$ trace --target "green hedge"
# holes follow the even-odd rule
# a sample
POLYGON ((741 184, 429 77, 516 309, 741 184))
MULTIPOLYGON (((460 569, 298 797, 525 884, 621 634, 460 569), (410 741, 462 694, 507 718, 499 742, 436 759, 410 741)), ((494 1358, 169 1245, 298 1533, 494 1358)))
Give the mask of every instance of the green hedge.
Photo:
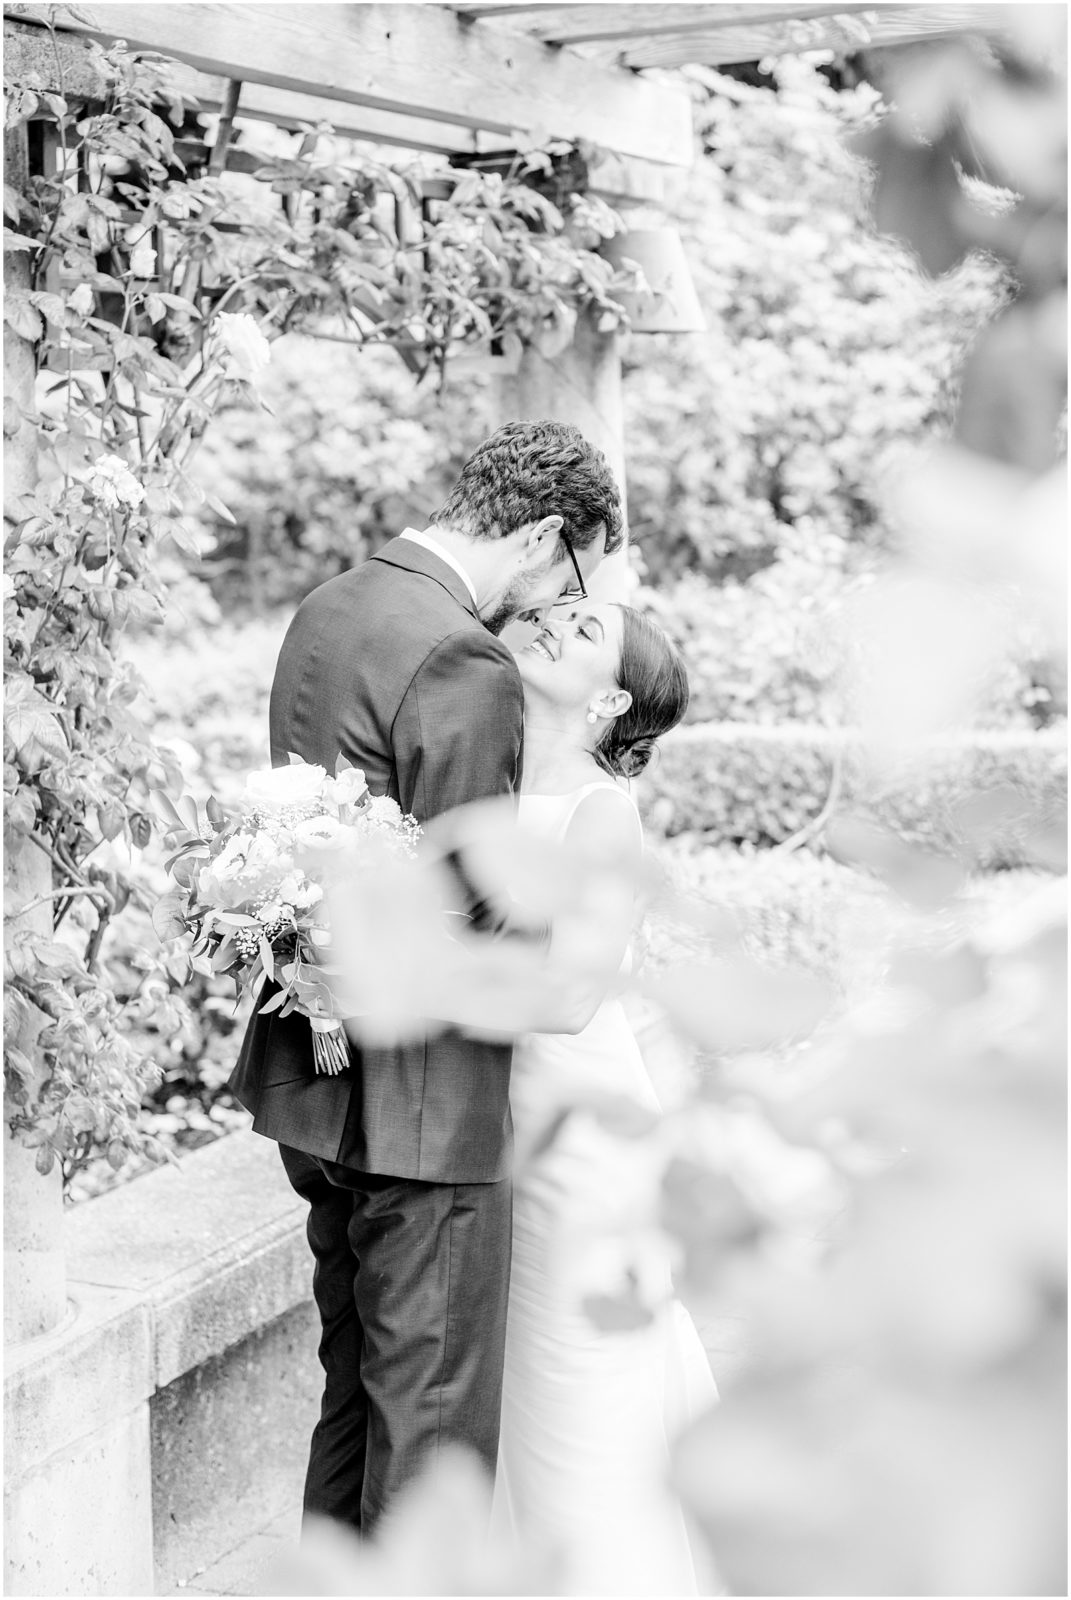
POLYGON ((1011 908, 1049 876, 1030 869, 970 875, 957 896, 937 917, 922 919, 869 874, 806 848, 791 852, 710 843, 695 833, 654 843, 652 851, 662 887, 648 908, 641 943, 648 978, 681 961, 708 962, 741 950, 765 966, 806 970, 831 980, 842 994, 864 994, 880 976, 887 959, 886 945, 904 935, 911 947, 946 946, 986 917, 1011 908))
POLYGON ((638 787, 638 800, 650 828, 667 836, 699 831, 713 842, 765 846, 781 843, 819 816, 830 792, 837 760, 842 763, 838 812, 866 813, 907 839, 938 850, 963 852, 975 867, 996 868, 1029 864, 1034 857, 1026 835, 1047 821, 1061 827, 1067 792, 1066 732, 1061 726, 1031 733, 1000 729, 947 738, 894 779, 878 779, 869 768, 857 733, 801 724, 770 727, 737 722, 683 726, 667 737, 638 787), (997 789, 1013 791, 1022 814, 1004 823, 981 844, 966 837, 956 815, 963 803, 997 789))

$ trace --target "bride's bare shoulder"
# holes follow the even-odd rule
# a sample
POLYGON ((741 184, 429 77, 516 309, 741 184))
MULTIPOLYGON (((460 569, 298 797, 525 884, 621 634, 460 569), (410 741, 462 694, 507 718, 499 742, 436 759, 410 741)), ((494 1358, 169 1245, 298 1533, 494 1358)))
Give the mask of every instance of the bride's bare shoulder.
POLYGON ((569 822, 567 837, 570 843, 602 853, 609 849, 631 854, 642 849, 642 829, 635 803, 626 788, 608 779, 588 786, 586 792, 581 792, 569 822))

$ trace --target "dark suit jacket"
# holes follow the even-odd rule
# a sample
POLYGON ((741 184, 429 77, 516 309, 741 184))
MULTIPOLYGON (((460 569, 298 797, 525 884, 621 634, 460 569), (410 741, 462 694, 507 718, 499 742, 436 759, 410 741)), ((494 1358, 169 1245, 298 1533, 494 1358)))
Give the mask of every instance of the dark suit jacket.
MULTIPOLYGON (((389 795, 422 822, 468 801, 514 793, 520 778, 523 696, 517 668, 508 648, 483 627, 462 579, 441 559, 411 540, 395 539, 368 562, 321 585, 301 605, 283 643, 270 699, 271 762, 285 765, 290 751, 333 772, 339 751, 363 770, 373 793, 389 795)), ((508 1097, 511 1048, 450 1033, 415 1045, 356 1050, 353 1068, 334 1078, 313 1073, 310 1025, 304 1017, 253 1014, 229 1087, 254 1117, 254 1130, 292 1147, 367 1172, 446 1183, 496 1182, 509 1172, 511 1137, 508 1097)))

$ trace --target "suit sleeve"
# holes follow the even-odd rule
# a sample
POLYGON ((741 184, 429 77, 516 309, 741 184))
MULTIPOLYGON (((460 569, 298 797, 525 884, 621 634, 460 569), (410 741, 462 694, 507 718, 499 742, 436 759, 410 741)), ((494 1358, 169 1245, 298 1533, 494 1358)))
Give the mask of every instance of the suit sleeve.
POLYGON ((393 723, 392 744, 401 806, 423 821, 474 800, 512 794, 519 783, 523 726, 523 689, 516 665, 508 649, 492 635, 466 628, 447 637, 426 658, 412 680, 393 723))

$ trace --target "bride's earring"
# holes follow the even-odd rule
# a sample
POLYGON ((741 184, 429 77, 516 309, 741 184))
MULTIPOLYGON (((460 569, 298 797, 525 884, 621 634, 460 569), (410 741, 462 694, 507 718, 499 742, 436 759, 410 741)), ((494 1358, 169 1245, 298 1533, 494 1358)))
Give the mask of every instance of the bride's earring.
POLYGON ((594 708, 590 708, 587 714, 587 722, 590 724, 595 724, 598 720, 598 713, 594 708))

